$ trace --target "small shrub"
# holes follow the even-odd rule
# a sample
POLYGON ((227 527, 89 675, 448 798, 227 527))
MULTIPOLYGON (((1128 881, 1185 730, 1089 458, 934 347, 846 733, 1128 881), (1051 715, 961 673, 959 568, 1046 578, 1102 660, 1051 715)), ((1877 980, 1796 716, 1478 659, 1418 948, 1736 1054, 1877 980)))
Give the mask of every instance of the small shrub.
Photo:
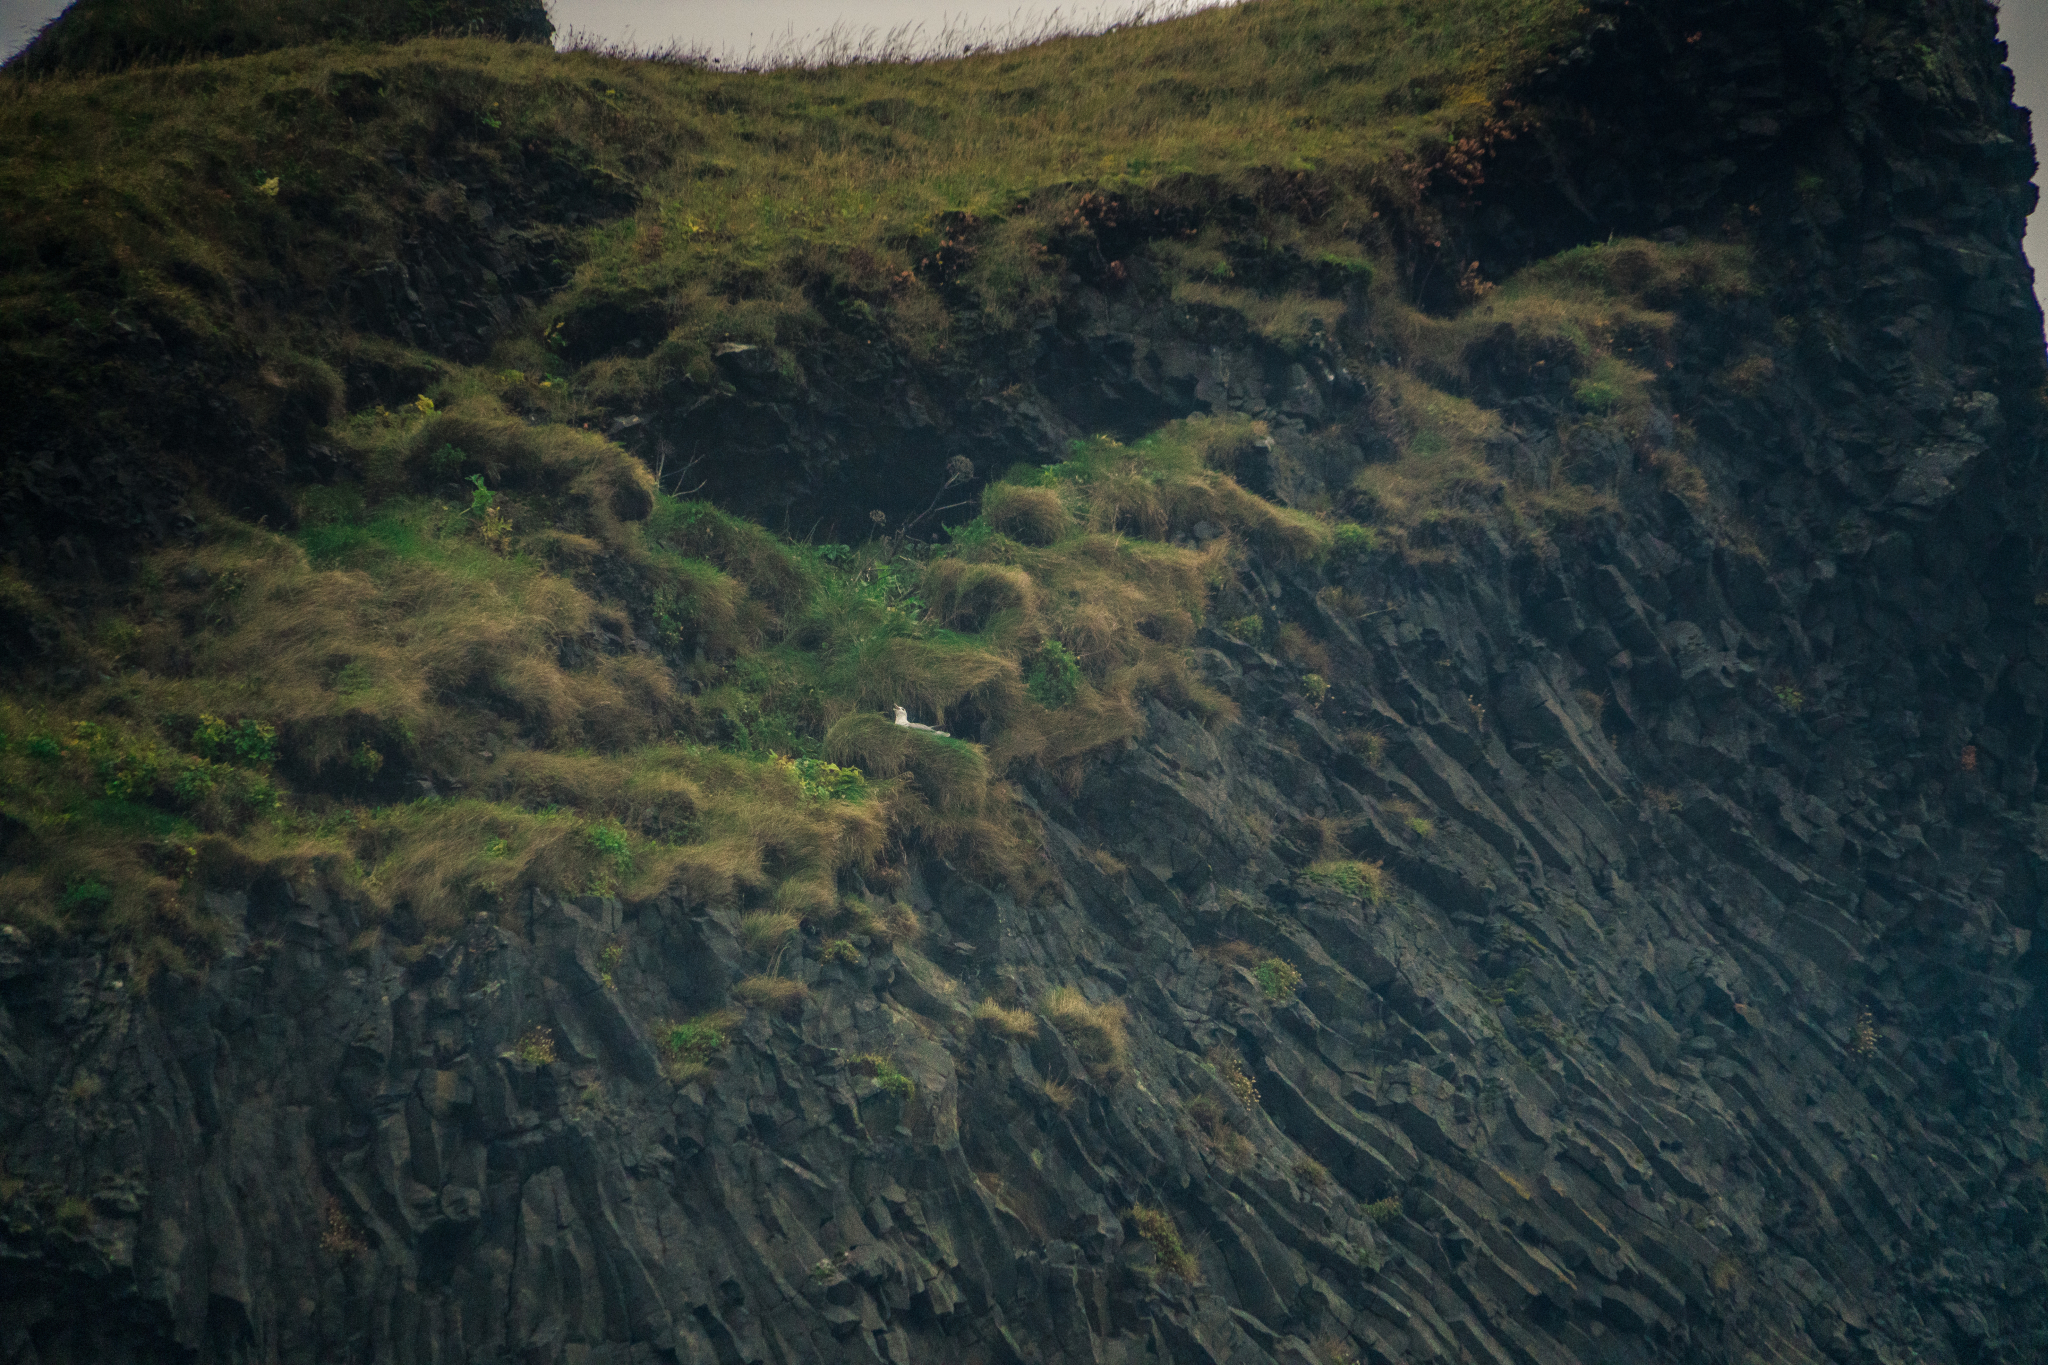
POLYGON ((1112 1078, 1122 1073, 1128 1057, 1127 1009, 1121 1002, 1113 1001, 1092 1005, 1076 987, 1055 987, 1044 999, 1044 1011, 1091 1072, 1102 1078, 1112 1078))
POLYGON ((1313 885, 1329 887, 1376 906, 1383 902, 1386 891, 1386 874, 1381 863, 1352 860, 1326 860, 1312 863, 1298 875, 1298 880, 1313 885))
POLYGON ((68 885, 60 900, 61 906, 68 910, 103 910, 112 902, 113 890, 105 883, 93 878, 76 878, 68 885))
POLYGON ((1572 381, 1571 390, 1572 398, 1579 406, 1587 411, 1604 415, 1612 412, 1623 403, 1623 392, 1617 384, 1601 379, 1585 378, 1572 381))
POLYGON ((820 949, 820 962, 842 962, 850 966, 859 966, 863 960, 858 950, 851 941, 844 939, 833 939, 825 942, 820 949))
POLYGON ((216 715, 203 713, 192 737, 193 749, 203 756, 219 761, 230 761, 247 766, 266 765, 276 760, 275 727, 247 717, 232 725, 216 715))
POLYGON ((614 942, 605 947, 600 956, 600 981, 605 990, 616 991, 615 974, 625 958, 625 948, 622 943, 614 942))
POLYGON ((748 1006, 766 1009, 787 1015, 795 1013, 808 997, 808 989, 801 981, 775 976, 760 975, 748 978, 738 983, 733 989, 733 996, 748 1006))
POLYGON ((1876 1051, 1879 1039, 1872 1014, 1866 1009, 1859 1014, 1852 1029, 1851 1040, 1851 1050, 1857 1057, 1868 1057, 1876 1051))
POLYGON ((1219 1045, 1207 1051, 1206 1060, 1211 1068, 1240 1104, 1248 1108, 1256 1107, 1261 1097, 1255 1082, 1245 1069, 1240 1055, 1227 1045, 1219 1045))
POLYGON ((1198 1272, 1194 1261, 1187 1251, 1170 1216, 1160 1209, 1139 1204, 1131 1209, 1130 1215, 1140 1237, 1152 1246, 1161 1268, 1169 1273, 1191 1280, 1196 1279, 1198 1272))
POLYGON ((1368 766, 1376 768, 1385 760, 1386 741, 1384 735, 1369 729, 1354 729, 1344 733, 1342 737, 1347 747, 1365 761, 1368 766))
POLYGON ((861 801, 869 795, 869 785, 864 774, 857 767, 845 766, 814 758, 800 758, 793 760, 784 759, 794 770, 801 790, 806 797, 817 800, 861 801))
POLYGON ((1033 659, 1026 676, 1027 687, 1034 700, 1048 709, 1058 709, 1074 701, 1079 694, 1081 673, 1078 661, 1068 648, 1056 640, 1046 640, 1033 659))
POLYGON ((1234 1127, 1220 1105, 1210 1095, 1197 1096, 1188 1106, 1187 1113, 1195 1125, 1198 1138, 1227 1169, 1242 1170, 1256 1161, 1256 1150, 1250 1141, 1234 1127))
POLYGON ((535 1066, 545 1066, 557 1061, 556 1045, 551 1029, 537 1025, 521 1036, 514 1045, 514 1053, 521 1062, 535 1066))
POLYGON ((1362 558, 1376 551, 1380 544, 1380 537, 1376 528, 1350 523, 1341 523, 1334 529, 1330 554, 1333 560, 1349 560, 1362 558))
POLYGON ((1320 1190, 1330 1186, 1330 1177, 1328 1171, 1321 1163, 1312 1157, 1302 1156, 1293 1163, 1290 1169, 1297 1180, 1311 1188, 1320 1190))
POLYGON ((1427 839, 1433 837, 1434 831, 1433 821, 1426 817, 1416 815, 1408 817, 1405 823, 1409 831, 1420 838, 1427 839))
POLYGON ((891 1058, 881 1054, 869 1053, 857 1055, 846 1059, 846 1066, 853 1074, 872 1077, 884 1091, 906 1100, 914 1090, 914 1082, 900 1071, 891 1058))
POLYGON ((758 911, 743 916, 739 923, 738 936, 748 951, 764 957, 777 953, 801 926, 801 917, 790 912, 758 911))
POLYGON ((331 1197, 327 1200, 324 1224, 319 1241, 322 1250, 333 1256, 348 1256, 362 1253, 368 1249, 361 1235, 343 1210, 338 1200, 331 1197))
POLYGON ((1221 623, 1224 633, 1252 644, 1259 644, 1263 638, 1264 626, 1262 617, 1257 614, 1248 614, 1221 623))
POLYGON ((82 1197, 72 1196, 62 1200, 55 1210, 54 1219, 59 1228, 73 1235, 82 1234, 91 1224, 91 1208, 89 1202, 82 1197))
POLYGON ((973 1016, 977 1022, 990 1031, 1006 1037, 1023 1040, 1037 1037, 1038 1021, 1028 1010, 1007 1008, 991 1000, 984 999, 975 1008, 973 1016))
POLYGON ((1277 1002, 1284 1002, 1291 999, 1302 978, 1300 972, 1285 960, 1278 957, 1269 957, 1260 962, 1253 971, 1262 991, 1268 998, 1277 1002))
POLYGON ((1367 1204, 1361 1210, 1364 1215, 1376 1225, 1385 1226, 1401 1214, 1401 1203, 1397 1197, 1389 1197, 1367 1204))
POLYGON ((1798 714, 1803 708, 1805 700, 1803 693, 1798 687, 1788 684, 1781 684, 1773 688, 1773 696, 1782 708, 1792 714, 1798 714))
POLYGON ((737 1017, 731 1012, 719 1011, 687 1021, 666 1024, 657 1030, 657 1043, 662 1054, 663 1071, 672 1083, 682 1085, 698 1079, 709 1071, 711 1060, 729 1044, 729 1030, 737 1017))
POLYGON ((858 903, 855 918, 862 932, 889 945, 913 943, 922 937, 923 926, 913 907, 899 900, 890 900, 878 908, 858 903))
POLYGON ((1311 672, 1303 675, 1301 682, 1303 696, 1314 706, 1320 706, 1329 694, 1329 684, 1320 673, 1311 672))

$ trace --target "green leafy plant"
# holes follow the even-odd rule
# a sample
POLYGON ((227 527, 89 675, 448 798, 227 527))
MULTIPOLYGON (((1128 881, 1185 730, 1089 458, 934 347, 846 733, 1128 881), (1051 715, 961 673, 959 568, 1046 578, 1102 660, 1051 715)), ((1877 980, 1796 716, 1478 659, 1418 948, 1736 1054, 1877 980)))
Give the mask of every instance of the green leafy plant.
POLYGON ((607 945, 600 954, 600 982, 604 989, 616 991, 615 975, 625 959, 626 951, 624 944, 616 941, 607 945))
POLYGON ((861 801, 868 797, 870 790, 866 777, 858 767, 840 765, 817 758, 800 758, 787 761, 794 770, 803 793, 806 797, 817 800, 861 801))
POLYGON ((232 724, 213 714, 202 714, 192 736, 192 743, 196 752, 210 759, 235 762, 244 765, 260 765, 272 763, 276 758, 276 731, 271 725, 246 717, 232 724))
POLYGON ((844 939, 830 939, 821 946, 819 956, 821 963, 840 962, 852 966, 859 966, 862 961, 861 953, 851 941, 844 939))
POLYGON ((514 1045, 514 1055, 523 1063, 537 1067, 552 1064, 557 1060, 557 1049, 552 1031, 544 1026, 535 1026, 522 1035, 514 1045))
POLYGON ((616 888, 617 880, 631 874, 635 859, 629 836, 624 829, 614 823, 602 822, 590 826, 586 834, 587 843, 600 859, 599 870, 593 875, 593 888, 602 893, 608 893, 616 888))
POLYGON ((1027 687, 1034 700, 1049 709, 1057 709, 1073 702, 1079 694, 1082 678, 1079 662, 1068 648, 1057 640, 1047 640, 1040 647, 1033 659, 1027 674, 1027 687))
POLYGON ((1249 1108, 1257 1105, 1260 1097, 1255 1081, 1245 1070, 1241 1056, 1230 1046, 1218 1044, 1204 1055, 1210 1067, 1239 1103, 1249 1108))
POLYGON ((1321 674, 1311 672, 1303 675, 1301 682, 1303 697, 1314 706, 1320 706, 1327 697, 1329 690, 1329 684, 1321 674))
POLYGON ((1330 555, 1333 560, 1343 561, 1361 559, 1380 549, 1380 535, 1373 527, 1347 522, 1338 524, 1333 531, 1330 555))
POLYGON ((883 1054, 865 1053, 847 1058, 845 1064, 851 1074, 872 1077, 883 1090, 900 1098, 907 1099, 914 1090, 914 1082, 900 1071, 892 1059, 883 1054))
POLYGON ((1301 973, 1289 963, 1278 957, 1267 957, 1256 966, 1253 973, 1262 991, 1270 999, 1280 1003, 1290 1000, 1302 980, 1301 973))
POLYGON ((1369 1203, 1362 1207, 1361 1212, 1376 1225, 1385 1225, 1391 1222, 1402 1213, 1401 1203, 1398 1197, 1391 1196, 1369 1203))
POLYGON ((1381 904, 1386 894, 1386 874, 1381 863, 1352 860, 1327 860, 1312 863, 1298 874, 1298 880, 1310 885, 1329 887, 1373 905, 1381 904))

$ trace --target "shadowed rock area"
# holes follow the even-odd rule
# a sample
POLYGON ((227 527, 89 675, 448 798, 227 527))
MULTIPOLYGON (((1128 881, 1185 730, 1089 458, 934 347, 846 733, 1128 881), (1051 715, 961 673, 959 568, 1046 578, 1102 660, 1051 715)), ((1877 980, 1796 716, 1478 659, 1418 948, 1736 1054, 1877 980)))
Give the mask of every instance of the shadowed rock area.
MULTIPOLYGON (((1243 555, 1192 651, 1240 719, 1210 727, 1155 698, 1141 738, 1069 772, 1020 774, 1051 889, 1024 899, 930 852, 842 890, 880 915, 907 905, 921 933, 795 934, 773 961, 810 993, 785 1007, 718 1013, 762 961, 733 908, 540 891, 417 955, 397 955, 345 897, 270 875, 208 890, 228 941, 205 975, 128 992, 113 954, 0 934, 0 1364, 328 1361, 725 1365, 854 1361, 1114 1365, 1597 1365, 2029 1362, 2048 1356, 2048 1163, 2041 944, 2048 813, 2038 794, 2048 694, 2041 321, 2019 245, 2035 163, 1984 5, 1597 3, 1584 41, 1536 76, 1527 97, 1579 113, 1493 144, 1482 176, 1431 184, 1450 246, 1494 273, 1616 233, 1677 241, 1754 231, 1758 288, 1680 313, 1654 422, 1691 428, 1691 460, 1729 502, 1687 497, 1625 442, 1590 433, 1546 361, 1504 324, 1472 366, 1506 420, 1485 458, 1518 486, 1599 491, 1620 511, 1572 532, 1507 538, 1476 509, 1392 555, 1243 555)), ((954 456, 1053 463, 1070 437, 1208 411, 1257 415, 1271 433, 1237 477, 1282 504, 1334 499, 1385 452, 1388 397, 1333 337, 1282 351, 1216 312, 1146 299, 1143 276, 1080 286, 1045 332, 924 365, 896 355, 791 375, 727 352, 723 383, 629 425, 621 442, 702 451, 716 496, 764 515, 861 517, 954 456)), ((411 263, 347 296, 361 316, 457 337, 411 263)), ((627 347, 630 319, 597 320, 576 346, 627 347)))

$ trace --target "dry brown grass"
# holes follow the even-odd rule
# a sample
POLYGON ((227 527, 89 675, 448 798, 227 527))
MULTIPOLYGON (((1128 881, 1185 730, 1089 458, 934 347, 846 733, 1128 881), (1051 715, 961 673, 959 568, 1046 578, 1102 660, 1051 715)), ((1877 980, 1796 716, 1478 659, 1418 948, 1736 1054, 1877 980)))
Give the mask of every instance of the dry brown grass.
POLYGON ((766 958, 778 953, 800 927, 802 922, 798 915, 785 912, 758 911, 742 916, 738 928, 738 937, 749 952, 766 958))
POLYGON ((1049 488, 1025 488, 1007 484, 996 484, 983 497, 982 514, 993 529, 1025 545, 1040 547, 1052 545, 1062 538, 1072 523, 1072 517, 1059 493, 1049 488))
POLYGON ((1044 1013, 1096 1078, 1109 1081, 1119 1079, 1126 1069, 1129 1051, 1128 1008, 1120 1001, 1090 1003, 1077 987, 1056 987, 1043 998, 1044 1013))
POLYGON ((763 1009, 786 1015, 798 1014, 809 995, 808 987, 799 981, 783 977, 758 975, 741 980, 732 989, 733 997, 749 1007, 763 1009))
POLYGON ((973 1016, 978 1023, 990 1031, 1004 1037, 1020 1040, 1035 1038, 1038 1032, 1037 1018, 1029 1010, 1008 1008, 985 998, 975 1008, 973 1016))

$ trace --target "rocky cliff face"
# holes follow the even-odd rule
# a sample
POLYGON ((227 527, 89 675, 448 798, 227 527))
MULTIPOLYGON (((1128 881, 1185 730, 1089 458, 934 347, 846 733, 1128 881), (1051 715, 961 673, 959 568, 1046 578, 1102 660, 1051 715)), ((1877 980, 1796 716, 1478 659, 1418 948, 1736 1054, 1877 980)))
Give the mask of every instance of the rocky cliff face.
MULTIPOLYGON (((718 1069, 676 1085, 652 1021, 704 1015, 749 968, 731 916, 694 903, 530 896, 520 924, 486 922, 411 963, 356 950, 356 909, 309 886, 260 881, 210 893, 233 939, 204 980, 130 993, 107 958, 0 943, 0 1187, 5 1193, 0 1361, 1326 1362, 2033 1361, 2047 1350, 2041 911, 2048 811, 2035 800, 2048 690, 2048 567, 2041 563, 2040 331, 2018 246, 2033 161, 1983 6, 1925 8, 1868 4, 1601 6, 1588 38, 1530 92, 1560 116, 1494 148, 1485 175, 1440 187, 1444 229, 1494 269, 1609 232, 1717 234, 1731 215, 1763 243, 1766 290, 1683 318, 1665 390, 1721 503, 1681 497, 1628 450, 1565 433, 1566 399, 1510 330, 1489 340, 1494 404, 1512 419, 1488 457, 1520 482, 1599 487, 1622 511, 1573 537, 1507 539, 1475 519, 1431 553, 1311 566, 1250 558, 1229 586, 1237 627, 1203 634, 1200 664, 1243 717, 1219 732, 1155 704, 1145 738, 1071 782, 1027 780, 1055 891, 1028 904, 929 857, 892 888, 925 923, 917 942, 793 943, 782 965, 812 989, 796 1013, 754 1012, 718 1041, 718 1069), (1291 624, 1328 657, 1320 705, 1256 642, 1291 624), (960 1003, 976 996, 1026 1007, 1069 985, 1091 1006, 1011 1028, 960 1003), (1306 870, 1344 858, 1383 864, 1386 888, 1306 870), (1128 1055, 1105 1060, 1114 1002, 1128 1010, 1128 1055)), ((1307 502, 1375 456, 1376 396, 1335 346, 1286 356, 1221 322, 1112 289, 1084 293, 1037 349, 972 391, 908 373, 889 399, 940 455, 991 434, 1042 455, 1108 411, 1245 410, 1272 424, 1263 492, 1307 502)), ((790 460, 871 440, 826 391, 729 390, 718 429, 790 460)))

